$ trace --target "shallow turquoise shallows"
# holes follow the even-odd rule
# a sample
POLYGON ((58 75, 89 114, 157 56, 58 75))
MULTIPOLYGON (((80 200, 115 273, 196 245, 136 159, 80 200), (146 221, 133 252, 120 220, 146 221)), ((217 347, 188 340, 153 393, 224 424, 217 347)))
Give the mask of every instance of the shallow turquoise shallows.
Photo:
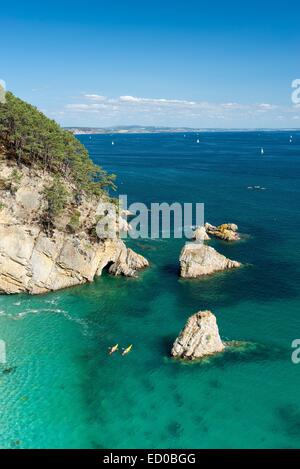
POLYGON ((226 221, 237 223, 245 237, 239 243, 227 244, 213 240, 212 245, 229 257, 245 263, 243 268, 197 280, 184 280, 178 278, 178 257, 185 240, 173 239, 129 241, 130 245, 149 259, 152 266, 135 279, 110 277, 107 273, 91 284, 36 297, 24 295, 0 298, 0 339, 6 341, 8 363, 0 368, 0 446, 7 448, 163 448, 294 448, 300 446, 300 366, 291 362, 291 342, 300 336, 300 252, 298 240, 300 231, 300 132, 292 132, 293 138, 289 144, 290 132, 205 132, 198 134, 115 135, 83 136, 79 139, 87 146, 94 160, 118 175, 119 193, 128 194, 129 202, 205 202, 205 220, 216 225, 226 221), (197 364, 185 365, 169 359, 172 343, 190 315, 201 309, 210 309, 216 314, 222 338, 226 340, 244 340, 253 345, 242 352, 224 354, 197 364), (133 344, 132 352, 123 358, 119 353, 108 357, 107 348, 116 343, 123 347, 133 344), (249 186, 262 186, 267 190, 248 189, 249 186))

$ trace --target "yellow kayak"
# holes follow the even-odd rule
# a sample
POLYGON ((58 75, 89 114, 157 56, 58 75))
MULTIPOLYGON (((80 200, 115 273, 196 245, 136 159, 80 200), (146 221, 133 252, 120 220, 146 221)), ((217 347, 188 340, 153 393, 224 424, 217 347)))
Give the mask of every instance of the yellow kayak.
POLYGON ((109 351, 109 355, 110 355, 117 351, 119 347, 119 345, 117 344, 115 345, 111 347, 110 347, 109 351))
POLYGON ((127 354, 131 351, 132 347, 132 343, 131 345, 127 347, 127 348, 123 350, 122 355, 123 356, 127 354))

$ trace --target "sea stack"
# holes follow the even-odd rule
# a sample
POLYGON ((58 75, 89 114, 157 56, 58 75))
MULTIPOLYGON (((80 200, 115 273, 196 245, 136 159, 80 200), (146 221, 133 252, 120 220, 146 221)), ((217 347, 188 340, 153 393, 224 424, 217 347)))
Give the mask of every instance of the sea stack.
POLYGON ((229 241, 236 241, 240 239, 240 236, 238 232, 238 227, 236 224, 232 223, 225 223, 218 226, 214 226, 206 222, 204 227, 207 234, 208 235, 216 237, 222 240, 229 241))
POLYGON ((210 238, 206 231, 205 227, 203 226, 197 226, 193 232, 193 239, 197 241, 206 241, 210 240, 210 238))
POLYGON ((137 277, 137 271, 149 266, 149 262, 142 255, 138 254, 129 248, 126 249, 120 250, 120 254, 115 261, 109 268, 109 273, 115 275, 124 275, 128 277, 137 277))
POLYGON ((205 310, 207 311, 200 311, 191 316, 188 320, 185 326, 174 343, 171 351, 171 355, 176 358, 191 360, 199 359, 206 356, 221 352, 225 349, 225 346, 221 340, 215 315, 211 311, 205 310))
POLYGON ((219 253, 212 247, 205 245, 201 242, 187 243, 183 248, 180 255, 180 276, 184 278, 195 278, 221 271, 230 269, 240 267, 241 263, 227 258, 223 255, 219 253))

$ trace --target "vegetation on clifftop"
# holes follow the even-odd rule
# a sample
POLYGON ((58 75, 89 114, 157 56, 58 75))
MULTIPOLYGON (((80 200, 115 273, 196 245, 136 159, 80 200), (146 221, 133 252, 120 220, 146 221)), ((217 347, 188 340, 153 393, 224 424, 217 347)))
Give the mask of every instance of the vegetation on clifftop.
MULTIPOLYGON (((77 195, 83 193, 89 196, 102 196, 108 188, 115 188, 114 183, 115 176, 110 174, 92 162, 86 149, 70 132, 63 129, 53 120, 48 118, 36 108, 16 97, 11 93, 7 91, 5 103, 0 103, 0 147, 3 147, 8 158, 15 160, 19 165, 23 164, 50 172, 56 177, 62 177, 73 184, 77 195)), ((57 200, 51 205, 55 212, 57 200)))

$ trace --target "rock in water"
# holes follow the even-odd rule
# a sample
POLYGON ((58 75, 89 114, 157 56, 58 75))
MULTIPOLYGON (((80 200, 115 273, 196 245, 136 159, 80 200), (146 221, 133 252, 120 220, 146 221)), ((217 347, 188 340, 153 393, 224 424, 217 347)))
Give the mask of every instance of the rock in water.
POLYGON ((219 330, 217 325, 216 318, 212 312, 207 310, 208 311, 200 311, 190 317, 187 322, 184 328, 180 333, 178 337, 175 341, 172 348, 171 355, 174 357, 192 360, 201 358, 205 356, 221 352, 225 349, 225 345, 222 342, 219 334, 219 330))
POLYGON ((124 275, 130 277, 135 277, 137 270, 139 270, 149 266, 148 261, 142 256, 136 253, 128 247, 127 250, 123 250, 118 257, 115 262, 111 265, 109 269, 109 273, 116 275, 124 275))
POLYGON ((210 237, 208 235, 204 226, 198 226, 193 232, 193 239, 197 240, 198 241, 205 241, 210 240, 210 237))
POLYGON ((212 225, 208 223, 205 223, 205 230, 208 235, 214 236, 220 239, 227 241, 236 241, 240 239, 240 236, 238 232, 238 226, 235 224, 231 223, 227 223, 217 226, 217 227, 212 225))
POLYGON ((183 248, 180 255, 180 276, 186 278, 196 278, 205 275, 212 274, 212 273, 229 269, 240 267, 241 263, 227 258, 223 255, 219 253, 213 248, 202 243, 196 243, 188 243, 183 248))

